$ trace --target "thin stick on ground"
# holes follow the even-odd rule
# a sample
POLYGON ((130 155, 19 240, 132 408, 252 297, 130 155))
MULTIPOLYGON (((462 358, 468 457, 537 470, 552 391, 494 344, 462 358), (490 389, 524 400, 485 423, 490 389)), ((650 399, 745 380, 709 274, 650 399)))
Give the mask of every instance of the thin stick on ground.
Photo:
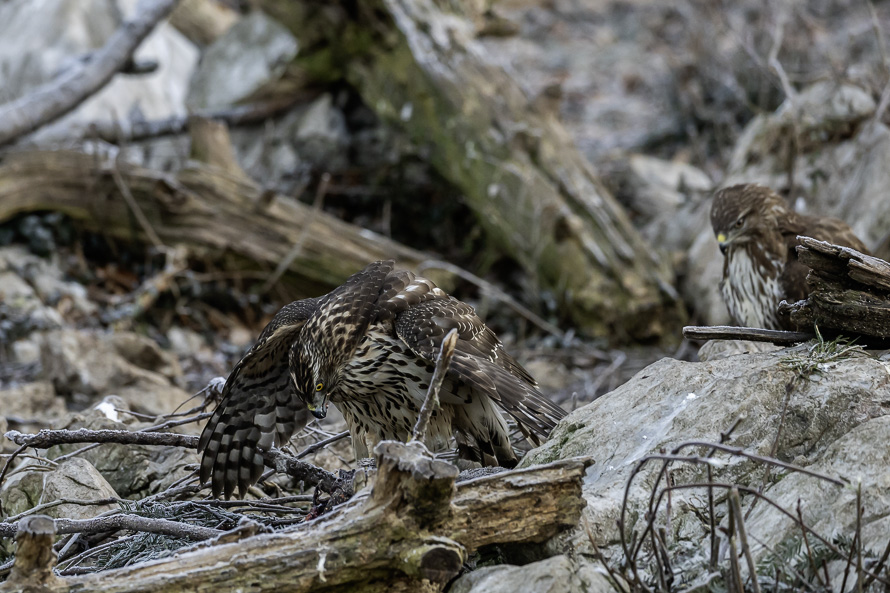
POLYGON ((754 593, 760 593, 760 588, 756 570, 756 565, 750 551, 745 524, 745 517, 742 511, 739 492, 737 488, 731 488, 729 496, 730 502, 736 518, 736 528, 742 553, 746 560, 752 584, 752 589, 754 593))
POLYGON ((122 153, 118 153, 111 171, 111 175, 115 183, 133 215, 148 238, 154 246, 159 249, 166 249, 165 245, 155 231, 150 222, 134 197, 130 189, 121 175, 120 169, 122 162, 122 153))
POLYGON ((685 338, 692 340, 740 340, 766 342, 781 345, 789 345, 810 340, 816 338, 816 333, 800 332, 745 327, 727 326, 685 326, 682 331, 685 338))
POLYGON ((295 459, 301 459, 316 451, 325 447, 328 445, 343 439, 350 435, 349 430, 338 433, 332 436, 309 445, 295 455, 295 459))
POLYGON ((451 362, 458 337, 457 329, 452 329, 444 338, 425 400, 422 406, 413 430, 412 440, 424 442, 432 413, 439 408, 439 392, 451 362))
MULTIPOLYGON (((97 533, 109 531, 127 530, 167 535, 200 541, 216 537, 224 532, 221 530, 164 519, 125 514, 115 514, 115 515, 78 520, 72 519, 55 519, 55 534, 82 533, 97 533)), ((19 523, 0 523, 0 537, 12 537, 18 532, 19 523)))

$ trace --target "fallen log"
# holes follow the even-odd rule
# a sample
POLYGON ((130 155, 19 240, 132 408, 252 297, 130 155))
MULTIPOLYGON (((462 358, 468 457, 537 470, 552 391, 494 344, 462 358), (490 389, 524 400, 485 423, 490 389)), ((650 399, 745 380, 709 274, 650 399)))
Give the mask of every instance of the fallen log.
MULTIPOLYGON (((322 294, 374 259, 396 258, 403 267, 416 268, 430 256, 314 209, 293 199, 265 191, 252 180, 211 165, 196 162, 174 174, 154 171, 103 156, 69 151, 32 151, 6 155, 0 168, 0 223, 24 212, 48 210, 63 211, 86 229, 128 241, 148 241, 145 227, 132 222, 137 217, 146 220, 154 235, 167 245, 182 245, 192 257, 210 256, 232 271, 272 270, 301 239, 301 249, 288 268, 292 280, 300 281, 301 297, 322 294), (121 180, 136 205, 129 204, 115 178, 121 180)), ((433 279, 449 287, 448 274, 433 275, 433 279)))
POLYGON ((375 0, 358 3, 279 0, 262 0, 261 7, 294 32, 302 47, 295 64, 311 79, 324 82, 343 78, 356 88, 368 106, 429 149, 429 159, 439 172, 465 194, 467 203, 494 243, 523 266, 535 290, 552 292, 576 327, 587 333, 623 338, 657 338, 674 332, 684 315, 673 287, 673 275, 666 259, 649 247, 633 227, 623 209, 605 189, 565 129, 551 114, 540 111, 503 69, 486 61, 484 49, 477 43, 471 18, 447 10, 460 10, 461 3, 444 3, 431 0, 375 0))
MULTIPOLYGON (((109 593, 164 591, 210 592, 239 589, 259 591, 439 591, 458 573, 468 554, 479 547, 496 543, 545 541, 560 530, 577 524, 584 504, 580 484, 590 460, 576 459, 501 473, 456 484, 457 470, 453 465, 432 458, 422 444, 385 441, 375 449, 378 469, 370 493, 366 490, 329 514, 291 529, 179 553, 175 558, 163 559, 94 574, 62 578, 45 590, 57 591, 103 591, 109 593)), ((22 591, 21 578, 11 579, 6 591, 22 591)), ((52 538, 46 538, 45 546, 51 546, 52 538)), ((51 553, 36 556, 51 558, 51 553)))

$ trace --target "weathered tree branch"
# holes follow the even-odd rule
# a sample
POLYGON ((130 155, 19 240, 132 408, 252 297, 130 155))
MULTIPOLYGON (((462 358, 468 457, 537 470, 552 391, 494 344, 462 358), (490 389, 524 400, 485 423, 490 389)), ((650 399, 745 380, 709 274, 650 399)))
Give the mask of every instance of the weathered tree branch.
POLYGON ((0 591, 54 591, 63 583, 53 572, 57 557, 53 549, 55 529, 53 520, 48 516, 36 515, 24 518, 20 521, 16 541, 16 554, 12 571, 8 579, 0 585, 0 591))
POLYGON ((296 60, 311 79, 345 78, 358 89, 366 104, 395 125, 401 126, 417 141, 429 147, 431 162, 444 177, 464 192, 468 204, 493 241, 523 266, 534 284, 557 295, 576 326, 586 332, 652 338, 674 330, 681 318, 668 262, 645 244, 620 206, 602 185, 565 130, 552 116, 539 112, 518 86, 502 69, 487 62, 470 20, 441 8, 460 10, 461 3, 444 3, 431 0, 374 0, 361 3, 263 0, 263 7, 308 43, 296 60))
POLYGON ((682 331, 685 338, 693 340, 743 340, 774 343, 775 344, 792 344, 806 341, 816 338, 816 333, 798 332, 757 328, 729 326, 685 326, 682 331))
POLYGON ((803 236, 799 236, 798 259, 812 269, 807 278, 810 293, 805 301, 792 304, 783 304, 782 309, 788 312, 792 321, 799 326, 816 325, 830 335, 840 333, 851 336, 861 335, 860 341, 874 347, 885 348, 890 340, 890 263, 847 247, 835 245, 803 236))
MULTIPOLYGON (((429 259, 428 255, 322 212, 312 217, 312 208, 292 199, 266 192, 253 181, 204 164, 196 163, 174 175, 123 164, 119 168, 113 159, 67 151, 37 151, 9 154, 0 167, 0 222, 24 212, 47 210, 63 211, 88 229, 125 240, 146 239, 145 234, 131 224, 131 211, 114 180, 115 167, 156 234, 165 245, 183 245, 193 257, 211 254, 228 269, 234 271, 272 269, 285 257, 307 226, 308 232, 299 255, 289 267, 289 280, 300 279, 301 296, 316 296, 343 282, 347 277, 373 260, 395 258, 403 266, 412 269, 429 259)), ((452 275, 443 272, 427 275, 447 289, 452 275)))
MULTIPOLYGON (((127 530, 169 535, 199 541, 209 539, 221 535, 225 531, 159 518, 155 518, 126 514, 113 515, 80 520, 61 518, 54 520, 55 534, 86 533, 96 533, 110 531, 127 530)), ((22 523, 0 523, 0 537, 13 537, 21 527, 22 523)))
POLYGON ((415 444, 383 442, 375 450, 379 469, 371 493, 365 491, 327 515, 290 529, 181 553, 177 556, 100 573, 60 579, 63 591, 101 590, 108 593, 163 591, 173 593, 244 589, 303 591, 439 591, 458 572, 467 554, 483 545, 522 541, 544 541, 562 529, 576 524, 584 504, 580 483, 589 460, 571 460, 503 473, 455 485, 456 468, 429 457, 415 444))
POLYGON ((93 55, 89 61, 25 96, 0 106, 0 145, 6 144, 70 112, 111 80, 131 58, 136 49, 160 21, 174 9, 179 0, 156 0, 142 3, 144 9, 131 20, 124 22, 118 30, 113 33, 104 47, 93 55))

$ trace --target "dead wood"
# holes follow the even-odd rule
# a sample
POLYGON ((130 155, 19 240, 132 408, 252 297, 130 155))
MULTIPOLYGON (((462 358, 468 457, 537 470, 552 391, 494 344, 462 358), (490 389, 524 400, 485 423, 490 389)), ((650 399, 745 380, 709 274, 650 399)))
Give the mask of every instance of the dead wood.
MULTIPOLYGON (((361 3, 263 0, 262 7, 295 32, 303 48, 295 60, 309 78, 324 81, 342 77, 358 89, 367 105, 429 148, 430 160, 442 175, 465 193, 467 202, 494 242, 523 266, 537 289, 551 291, 561 298, 563 309, 580 329, 590 333, 652 338, 671 332, 682 318, 667 261, 648 247, 574 145, 569 134, 552 115, 540 112, 501 68, 486 62, 484 50, 477 44, 471 19, 440 9, 445 4, 428 0, 377 0, 361 3)), ((461 3, 449 3, 455 10, 461 3)))
POLYGON ((60 579, 59 592, 100 590, 110 593, 164 591, 211 592, 241 588, 259 591, 438 591, 457 574, 468 554, 481 546, 496 543, 544 541, 562 529, 577 524, 584 503, 581 493, 581 479, 590 460, 570 460, 507 472, 454 485, 457 472, 453 465, 433 459, 420 443, 381 442, 375 451, 379 469, 370 492, 365 491, 331 513, 290 529, 181 553, 175 558, 158 560, 95 574, 60 579))
MULTIPOLYGON (((0 223, 26 211, 57 210, 68 214, 87 229, 125 240, 147 240, 146 231, 133 223, 133 211, 114 179, 117 173, 157 237, 166 245, 182 245, 192 257, 209 255, 232 272, 274 268, 298 240, 304 227, 309 229, 301 250, 290 266, 291 280, 298 280, 304 296, 321 295, 372 260, 394 258, 404 267, 414 268, 431 257, 372 232, 344 222, 321 211, 312 216, 312 208, 293 199, 264 191, 257 183, 211 165, 196 162, 175 174, 157 172, 100 156, 68 151, 38 151, 9 154, 0 167, 0 223)), ((443 273, 431 277, 448 289, 450 275, 443 273)))
POLYGON ((816 338, 816 334, 808 332, 799 332, 746 327, 726 326, 687 326, 682 329, 684 338, 692 340, 742 340, 773 343, 778 344, 792 344, 806 341, 816 338))
POLYGON ((11 574, 7 580, 0 585, 0 591, 55 591, 61 584, 61 580, 53 572, 57 558, 53 548, 55 529, 53 518, 41 515, 33 515, 20 520, 16 540, 16 555, 11 574))
POLYGON ((792 321, 800 326, 813 325, 830 330, 829 334, 836 332, 852 336, 862 336, 862 342, 879 347, 885 347, 890 334, 890 263, 847 247, 840 246, 801 236, 798 254, 800 261, 811 268, 807 281, 810 291, 806 300, 782 306, 789 312, 792 321))
POLYGON ((112 35, 104 47, 91 56, 90 60, 25 96, 0 106, 0 147, 70 112, 105 85, 131 61, 134 52, 155 26, 173 10, 179 0, 154 0, 140 4, 142 10, 131 20, 124 22, 112 35))

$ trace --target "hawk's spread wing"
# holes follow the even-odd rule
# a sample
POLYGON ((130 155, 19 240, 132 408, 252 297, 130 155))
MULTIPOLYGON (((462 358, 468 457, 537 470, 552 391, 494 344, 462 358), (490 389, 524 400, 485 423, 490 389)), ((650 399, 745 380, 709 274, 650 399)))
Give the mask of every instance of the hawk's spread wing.
POLYGON ((319 356, 327 367, 339 367, 351 358, 370 324, 374 319, 377 301, 386 279, 394 267, 394 260, 372 262, 362 270, 349 277, 345 283, 322 298, 317 308, 306 322, 303 332, 306 338, 300 341, 302 345, 320 350, 302 358, 305 368, 299 369, 297 376, 299 382, 305 382, 306 391, 311 392, 310 378, 304 374, 312 365, 306 361, 319 356))
POLYGON ((396 333, 416 355, 429 362, 435 362, 445 335, 452 329, 458 329, 458 339, 448 376, 472 387, 474 393, 481 397, 489 397, 514 418, 527 436, 545 438, 566 413, 537 390, 536 383, 527 371, 506 352, 495 335, 476 314, 472 306, 452 298, 448 297, 428 301, 409 308, 397 317, 395 325, 396 333))
POLYGON ((313 298, 293 302, 281 309, 264 329, 256 343, 233 369, 224 386, 220 403, 201 434, 197 452, 203 452, 200 471, 201 483, 210 479, 214 498, 223 492, 227 500, 238 486, 240 496, 244 496, 249 486, 258 480, 264 468, 262 451, 287 442, 296 430, 303 427, 308 419, 308 411, 293 391, 288 370, 288 352, 305 322, 317 308, 320 298, 313 298))

